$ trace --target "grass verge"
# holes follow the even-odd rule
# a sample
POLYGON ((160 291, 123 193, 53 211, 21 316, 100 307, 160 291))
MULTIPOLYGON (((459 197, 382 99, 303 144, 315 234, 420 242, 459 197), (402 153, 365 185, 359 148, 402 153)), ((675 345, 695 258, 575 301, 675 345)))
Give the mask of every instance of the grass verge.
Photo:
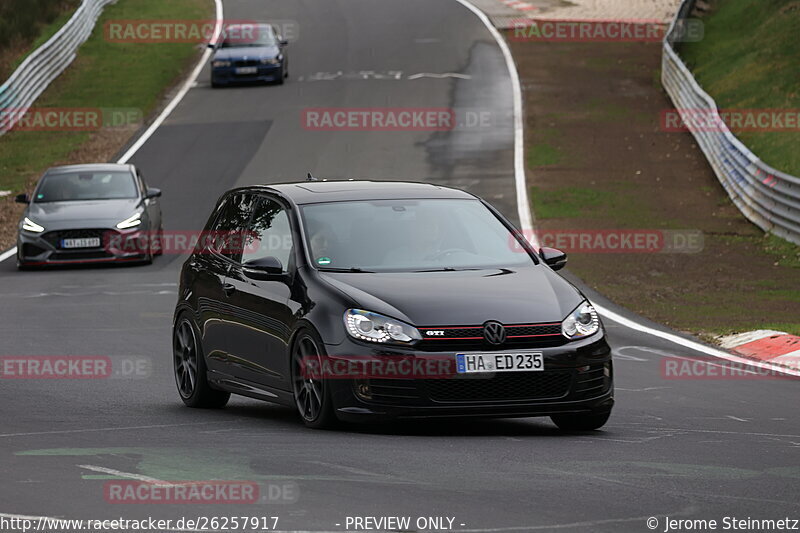
MULTIPOLYGON (((797 112, 800 107, 800 93, 798 89, 797 60, 800 55, 800 40, 797 35, 800 24, 800 0, 711 0, 711 12, 704 17, 705 35, 702 41, 682 44, 679 49, 680 54, 704 89, 714 98, 721 109, 777 109, 797 112)), ((793 175, 800 175, 800 131, 788 131, 741 132, 736 134, 750 149, 769 165, 793 175)))
POLYGON ((702 234, 702 249, 694 248, 695 253, 675 253, 663 248, 655 253, 611 253, 607 250, 570 250, 569 269, 591 287, 626 308, 668 326, 709 339, 717 335, 766 328, 800 334, 800 247, 764 233, 748 222, 732 204, 689 132, 663 132, 660 123, 662 112, 672 105, 654 79, 658 79, 662 50, 659 44, 510 42, 524 86, 538 89, 525 91, 527 174, 537 227, 550 234, 617 230, 685 230, 702 234))

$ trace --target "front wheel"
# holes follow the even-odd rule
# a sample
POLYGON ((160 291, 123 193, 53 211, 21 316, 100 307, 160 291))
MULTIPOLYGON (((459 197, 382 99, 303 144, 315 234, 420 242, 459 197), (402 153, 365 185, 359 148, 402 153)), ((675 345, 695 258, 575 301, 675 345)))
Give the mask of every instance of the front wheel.
POLYGON ((203 408, 220 408, 226 406, 231 394, 213 389, 207 381, 205 360, 197 338, 195 327, 187 316, 182 316, 176 324, 173 333, 174 373, 178 390, 182 400, 188 407, 203 408))
POLYGON ((293 391, 297 409, 305 425, 310 428, 321 429, 333 427, 338 421, 332 407, 329 388, 324 378, 321 374, 315 376, 309 371, 309 367, 322 369, 322 360, 324 356, 321 339, 309 330, 302 330, 297 336, 293 345, 291 368, 293 391))
POLYGON ((611 413, 609 411, 601 413, 592 413, 572 414, 552 415, 551 419, 560 429, 570 431, 590 431, 598 429, 605 425, 609 418, 611 413))

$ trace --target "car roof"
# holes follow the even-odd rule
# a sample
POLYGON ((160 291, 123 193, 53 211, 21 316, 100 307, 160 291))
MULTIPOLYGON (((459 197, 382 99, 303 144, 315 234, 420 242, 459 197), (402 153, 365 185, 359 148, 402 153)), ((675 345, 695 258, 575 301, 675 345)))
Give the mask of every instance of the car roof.
POLYGON ((421 199, 476 199, 473 195, 463 191, 433 184, 416 182, 350 180, 344 181, 335 180, 331 181, 308 181, 241 188, 245 190, 259 190, 276 193, 281 196, 298 205, 328 202, 363 200, 421 199))
POLYGON ((77 172, 87 172, 116 171, 131 171, 133 165, 124 164, 98 163, 100 164, 82 164, 58 166, 49 168, 46 172, 46 174, 53 174, 77 172))

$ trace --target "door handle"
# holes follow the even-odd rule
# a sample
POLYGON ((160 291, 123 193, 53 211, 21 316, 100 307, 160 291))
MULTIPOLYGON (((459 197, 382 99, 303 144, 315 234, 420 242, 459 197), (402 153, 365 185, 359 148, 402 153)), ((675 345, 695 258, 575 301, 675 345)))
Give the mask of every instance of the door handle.
POLYGON ((226 296, 229 296, 234 293, 236 289, 235 286, 229 283, 225 283, 222 285, 222 289, 226 296))

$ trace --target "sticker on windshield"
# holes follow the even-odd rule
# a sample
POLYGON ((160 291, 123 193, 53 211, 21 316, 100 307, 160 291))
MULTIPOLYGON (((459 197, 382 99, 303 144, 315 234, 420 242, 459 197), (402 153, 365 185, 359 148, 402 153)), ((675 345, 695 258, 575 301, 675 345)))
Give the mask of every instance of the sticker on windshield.
POLYGON ((328 265, 331 263, 331 259, 328 257, 320 257, 316 260, 319 265, 328 265))

